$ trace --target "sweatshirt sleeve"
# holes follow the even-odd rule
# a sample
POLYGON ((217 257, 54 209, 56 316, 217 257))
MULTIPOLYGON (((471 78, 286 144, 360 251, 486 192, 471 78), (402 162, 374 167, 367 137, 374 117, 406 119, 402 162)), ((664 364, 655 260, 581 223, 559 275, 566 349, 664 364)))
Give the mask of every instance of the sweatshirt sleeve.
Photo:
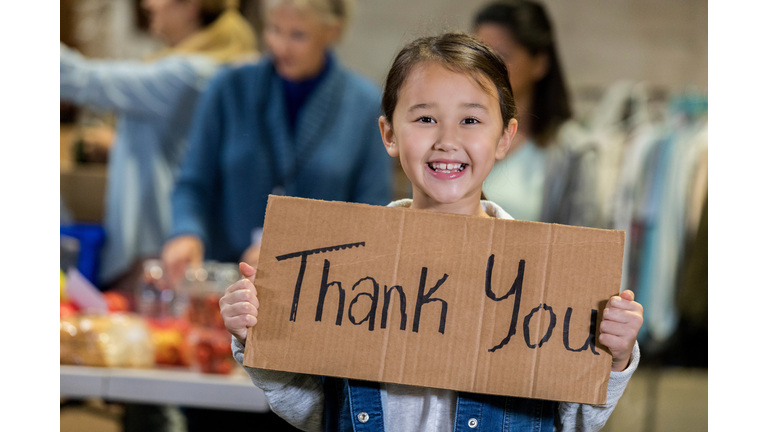
POLYGON ((115 111, 167 118, 173 114, 179 100, 191 90, 199 91, 215 69, 215 63, 196 58, 183 59, 179 57, 150 62, 89 59, 60 43, 60 99, 74 104, 115 111))
POLYGON ((555 420, 555 432, 580 432, 599 431, 605 424, 615 408, 639 362, 640 356, 639 346, 636 341, 632 354, 632 360, 626 370, 619 372, 611 372, 608 385, 606 405, 593 405, 561 402, 555 420))
MULTIPOLYGON (((243 366, 255 385, 264 391, 272 411, 295 427, 303 431, 323 431, 324 392, 320 376, 251 368, 243 366)), ((233 337, 231 344, 234 357, 239 364, 243 365, 244 353, 244 346, 233 337)))

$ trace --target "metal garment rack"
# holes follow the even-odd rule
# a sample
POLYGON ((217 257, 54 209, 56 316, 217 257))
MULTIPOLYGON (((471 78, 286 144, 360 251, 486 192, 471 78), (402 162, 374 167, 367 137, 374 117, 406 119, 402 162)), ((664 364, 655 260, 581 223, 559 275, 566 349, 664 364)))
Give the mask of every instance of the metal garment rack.
POLYGON ((262 390, 256 387, 246 375, 217 375, 181 370, 104 368, 60 365, 60 397, 73 399, 98 398, 118 402, 134 402, 150 404, 171 405, 265 413, 270 410, 267 400, 262 390))

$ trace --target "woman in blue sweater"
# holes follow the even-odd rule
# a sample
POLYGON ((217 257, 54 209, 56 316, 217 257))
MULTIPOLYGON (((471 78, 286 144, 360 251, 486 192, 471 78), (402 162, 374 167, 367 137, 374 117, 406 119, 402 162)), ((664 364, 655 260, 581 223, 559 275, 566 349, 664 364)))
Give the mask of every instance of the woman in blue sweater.
POLYGON ((213 79, 198 107, 189 138, 189 147, 173 197, 173 236, 164 247, 163 258, 174 279, 179 279, 188 264, 194 265, 204 260, 257 262, 260 234, 269 193, 327 200, 350 201, 383 205, 390 201, 391 164, 381 146, 377 123, 381 93, 374 84, 342 67, 330 50, 341 35, 349 13, 349 3, 339 0, 309 0, 300 3, 288 0, 266 2, 266 22, 264 38, 269 55, 259 63, 226 70, 213 79))

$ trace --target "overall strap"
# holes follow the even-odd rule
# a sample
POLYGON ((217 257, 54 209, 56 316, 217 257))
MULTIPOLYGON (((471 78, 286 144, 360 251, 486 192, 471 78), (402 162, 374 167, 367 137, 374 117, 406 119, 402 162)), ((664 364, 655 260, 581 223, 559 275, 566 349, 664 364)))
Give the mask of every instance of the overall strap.
POLYGON ((454 432, 469 432, 488 431, 499 432, 528 431, 533 432, 552 431, 554 427, 554 415, 558 402, 534 399, 467 393, 461 392, 457 399, 456 414, 454 425, 454 432))
POLYGON ((356 432, 384 432, 383 408, 381 399, 380 384, 376 382, 363 381, 350 379, 346 380, 349 397, 349 406, 352 423, 352 430, 356 432))

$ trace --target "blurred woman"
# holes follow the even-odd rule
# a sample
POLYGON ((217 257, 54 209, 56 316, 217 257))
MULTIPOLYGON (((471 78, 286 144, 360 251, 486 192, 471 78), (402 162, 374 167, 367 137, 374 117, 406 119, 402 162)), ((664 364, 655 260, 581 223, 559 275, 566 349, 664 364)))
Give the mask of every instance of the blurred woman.
POLYGON ((168 48, 157 54, 148 62, 87 59, 62 44, 60 56, 60 100, 83 106, 114 111, 118 119, 116 137, 109 155, 105 218, 104 224, 107 237, 101 259, 100 282, 112 286, 136 261, 149 256, 158 256, 171 228, 170 198, 196 101, 206 82, 225 63, 242 60, 256 55, 256 40, 252 29, 237 11, 235 2, 231 0, 143 0, 142 6, 148 11, 152 33, 168 44, 168 48))
POLYGON ((596 223, 597 211, 592 195, 589 165, 592 156, 580 147, 582 134, 579 126, 571 120, 572 112, 565 81, 556 49, 554 32, 546 11, 541 4, 528 0, 508 0, 493 3, 482 9, 476 16, 474 22, 474 34, 497 51, 506 62, 518 110, 519 127, 511 148, 504 160, 498 162, 484 184, 483 191, 486 197, 498 204, 517 219, 588 226, 596 223))
POLYGON ((390 199, 391 164, 381 142, 378 127, 380 91, 373 83, 345 69, 332 52, 332 47, 340 38, 349 19, 350 3, 342 0, 266 0, 265 5, 265 39, 268 55, 258 64, 229 69, 215 78, 199 104, 190 138, 190 145, 173 198, 173 237, 164 247, 163 258, 173 277, 178 280, 188 264, 196 265, 206 258, 221 261, 243 261, 256 264, 268 194, 280 194, 325 200, 348 201, 385 205, 390 199))

